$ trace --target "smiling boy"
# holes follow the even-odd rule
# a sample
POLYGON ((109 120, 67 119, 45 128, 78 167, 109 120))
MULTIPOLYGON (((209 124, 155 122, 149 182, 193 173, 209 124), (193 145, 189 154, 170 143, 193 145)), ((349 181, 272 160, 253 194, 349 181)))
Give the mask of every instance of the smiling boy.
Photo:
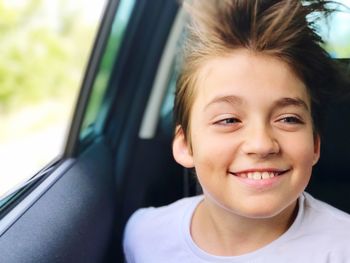
POLYGON ((235 51, 226 57, 208 61, 199 73, 197 85, 202 86, 196 93, 196 98, 191 110, 190 124, 191 150, 180 127, 174 139, 174 156, 179 163, 189 168, 194 166, 205 196, 205 201, 199 204, 192 219, 192 237, 199 246, 214 254, 223 255, 241 254, 250 252, 269 243, 286 231, 293 217, 297 199, 308 183, 313 165, 317 162, 319 155, 319 137, 313 135, 310 101, 304 85, 289 68, 286 64, 277 59, 242 49, 235 51), (244 236, 239 235, 244 229, 244 236))
POLYGON ((176 129, 173 144, 173 152, 176 162, 188 168, 194 168, 203 192, 202 196, 182 199, 166 207, 141 209, 132 216, 125 231, 124 248, 127 262, 350 262, 350 216, 312 197, 304 191, 310 179, 313 165, 317 164, 320 154, 320 132, 322 112, 327 94, 336 93, 337 74, 328 55, 319 45, 319 38, 307 22, 306 16, 315 11, 327 11, 325 1, 272 0, 219 0, 193 1, 187 8, 192 18, 183 67, 178 83, 175 102, 175 113, 176 129))

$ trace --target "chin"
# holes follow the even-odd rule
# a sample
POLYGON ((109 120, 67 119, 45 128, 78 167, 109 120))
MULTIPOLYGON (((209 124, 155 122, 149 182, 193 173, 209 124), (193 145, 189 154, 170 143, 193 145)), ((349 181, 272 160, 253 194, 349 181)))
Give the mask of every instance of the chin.
POLYGON ((261 204, 258 204, 254 206, 247 207, 244 209, 242 209, 240 215, 246 217, 246 218, 257 219, 268 219, 276 217, 280 215, 284 214, 284 212, 288 213, 292 213, 293 209, 294 211, 294 206, 295 202, 291 203, 293 204, 285 205, 269 205, 269 206, 261 204))
POLYGON ((250 212, 244 213, 241 214, 241 215, 247 218, 254 219, 268 219, 273 218, 279 215, 283 210, 281 211, 269 211, 263 210, 261 211, 256 211, 249 213, 250 212))

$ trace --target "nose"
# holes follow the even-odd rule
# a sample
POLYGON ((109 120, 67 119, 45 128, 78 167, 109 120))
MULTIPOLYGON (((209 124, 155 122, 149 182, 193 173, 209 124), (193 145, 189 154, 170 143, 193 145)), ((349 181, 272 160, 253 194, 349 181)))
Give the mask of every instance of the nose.
POLYGON ((245 141, 243 142, 242 149, 244 153, 252 156, 256 156, 260 158, 265 158, 269 156, 277 154, 280 152, 280 148, 279 144, 277 140, 274 136, 272 130, 264 125, 258 126, 252 127, 246 131, 245 141))

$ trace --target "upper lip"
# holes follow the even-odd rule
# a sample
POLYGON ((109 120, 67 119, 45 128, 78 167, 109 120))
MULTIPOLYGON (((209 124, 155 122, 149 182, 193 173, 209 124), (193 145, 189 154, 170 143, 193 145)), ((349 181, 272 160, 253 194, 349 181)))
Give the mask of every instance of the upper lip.
POLYGON ((278 175, 283 173, 291 169, 287 169, 269 168, 251 168, 253 169, 248 169, 236 171, 229 171, 229 173, 234 174, 244 174, 258 172, 263 173, 261 172, 266 172, 278 174, 278 175))

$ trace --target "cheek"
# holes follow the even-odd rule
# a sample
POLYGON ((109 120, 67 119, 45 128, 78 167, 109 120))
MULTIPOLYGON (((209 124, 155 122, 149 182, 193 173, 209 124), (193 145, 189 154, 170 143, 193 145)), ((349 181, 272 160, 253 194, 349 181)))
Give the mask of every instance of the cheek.
POLYGON ((228 136, 218 135, 212 132, 203 129, 197 132, 193 132, 192 137, 192 143, 193 155, 195 162, 206 161, 210 163, 226 163, 232 161, 235 155, 236 149, 238 148, 236 142, 232 136, 228 136))
POLYGON ((236 150, 238 148, 235 141, 232 137, 230 139, 223 136, 214 136, 206 131, 203 131, 193 134, 193 157, 196 173, 200 183, 203 188, 210 192, 220 186, 221 188, 220 182, 227 176, 227 172, 234 162, 237 155, 236 150))
POLYGON ((290 140, 285 140, 284 146, 283 148, 285 152, 289 157, 293 159, 295 164, 299 167, 311 171, 313 164, 315 153, 315 147, 312 132, 308 133, 302 134, 299 134, 299 135, 289 139, 290 140))

